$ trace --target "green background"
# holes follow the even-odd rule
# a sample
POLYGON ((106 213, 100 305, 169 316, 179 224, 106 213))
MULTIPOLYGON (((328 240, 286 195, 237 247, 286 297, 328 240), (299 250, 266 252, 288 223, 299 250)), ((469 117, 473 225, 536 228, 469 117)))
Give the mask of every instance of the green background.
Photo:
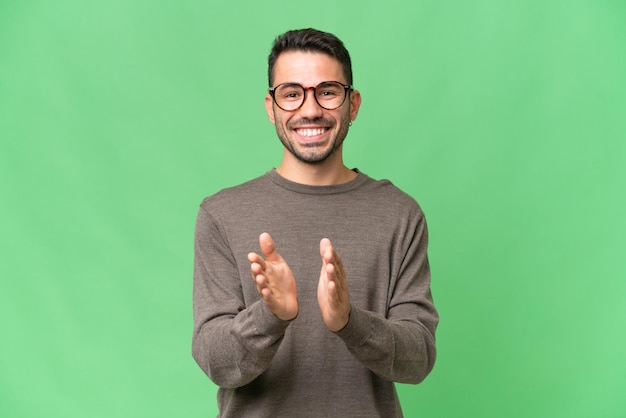
POLYGON ((406 417, 626 417, 626 241, 626 2, 618 0, 560 1, 260 1, 0 0, 0 417, 185 417, 216 416, 215 387, 190 358, 193 227, 202 197, 264 173, 280 162, 282 149, 262 106, 266 87, 266 59, 274 36, 288 29, 311 26, 336 33, 352 53, 356 86, 363 94, 363 105, 345 145, 346 163, 376 178, 388 178, 419 201, 429 220, 434 297, 441 314, 438 361, 432 374, 419 386, 399 385, 406 417))

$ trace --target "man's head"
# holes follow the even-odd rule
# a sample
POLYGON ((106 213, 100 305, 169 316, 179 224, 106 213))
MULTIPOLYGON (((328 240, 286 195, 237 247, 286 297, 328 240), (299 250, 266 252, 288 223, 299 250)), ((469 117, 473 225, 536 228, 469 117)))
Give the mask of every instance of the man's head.
POLYGON ((270 121, 275 125, 277 133, 285 148, 285 156, 290 162, 294 159, 310 164, 318 164, 335 161, 341 163, 341 149, 350 124, 356 119, 361 100, 360 93, 351 87, 352 79, 351 64, 348 52, 341 41, 333 35, 312 29, 302 29, 288 32, 280 36, 276 40, 268 61, 269 66, 268 70, 270 89, 265 99, 265 105, 270 121))
POLYGON ((304 52, 313 52, 325 54, 339 61, 343 68, 343 73, 347 84, 352 86, 353 80, 351 62, 350 56, 342 41, 332 34, 309 28, 309 29, 294 30, 286 32, 275 39, 271 52, 268 58, 268 76, 269 86, 272 86, 274 82, 274 68, 279 55, 285 52, 299 51, 304 52))

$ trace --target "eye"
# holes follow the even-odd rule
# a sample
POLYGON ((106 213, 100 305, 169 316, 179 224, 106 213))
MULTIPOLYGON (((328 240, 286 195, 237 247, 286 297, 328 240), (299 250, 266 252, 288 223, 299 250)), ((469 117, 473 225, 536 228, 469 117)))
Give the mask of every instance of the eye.
POLYGON ((318 98, 331 99, 339 97, 343 97, 344 93, 344 87, 338 83, 332 82, 324 82, 319 85, 316 90, 318 98))
POLYGON ((324 89, 326 90, 322 90, 319 92, 319 96, 326 97, 334 97, 338 95, 338 94, 336 90, 328 89, 324 89))
POLYGON ((301 93, 297 91, 294 90, 290 91, 284 92, 284 97, 287 98, 296 98, 300 97, 301 93))
POLYGON ((304 94, 301 86, 295 85, 284 85, 279 87, 276 91, 277 98, 280 98, 280 100, 289 100, 287 101, 300 100, 304 94))

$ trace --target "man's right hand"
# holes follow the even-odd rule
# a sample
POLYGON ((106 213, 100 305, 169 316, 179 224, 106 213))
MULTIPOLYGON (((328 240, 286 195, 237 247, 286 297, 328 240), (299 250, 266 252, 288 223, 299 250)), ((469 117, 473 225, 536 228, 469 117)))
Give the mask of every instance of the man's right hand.
POLYGON ((263 256, 253 253, 248 253, 248 259, 251 264, 251 269, 252 277, 256 284, 258 291, 271 311, 280 319, 285 320, 292 320, 298 315, 298 305, 296 283, 292 272, 289 266, 276 250, 274 242, 269 233, 262 233, 259 238, 259 243, 263 256))

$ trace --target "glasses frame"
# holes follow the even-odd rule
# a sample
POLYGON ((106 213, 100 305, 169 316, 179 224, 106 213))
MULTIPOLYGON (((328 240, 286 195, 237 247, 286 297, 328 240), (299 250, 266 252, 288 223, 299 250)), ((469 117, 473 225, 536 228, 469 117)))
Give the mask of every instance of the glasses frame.
POLYGON ((353 91, 353 85, 347 85, 341 82, 334 80, 330 80, 328 81, 324 81, 313 87, 306 87, 298 83, 293 82, 289 82, 281 83, 275 86, 269 88, 269 92, 274 102, 280 109, 284 111, 291 112, 296 111, 302 107, 305 102, 307 98, 307 90, 313 90, 313 96, 317 104, 322 108, 326 110, 335 110, 342 106, 345 102, 349 92, 353 91), (302 100, 299 106, 294 109, 285 109, 279 105, 276 99, 275 95, 276 89, 283 85, 291 85, 300 86, 304 92, 302 100), (321 104, 318 99, 316 93, 319 86, 326 83, 336 83, 340 85, 344 88, 344 96, 342 102, 337 106, 332 108, 328 108, 321 104))

